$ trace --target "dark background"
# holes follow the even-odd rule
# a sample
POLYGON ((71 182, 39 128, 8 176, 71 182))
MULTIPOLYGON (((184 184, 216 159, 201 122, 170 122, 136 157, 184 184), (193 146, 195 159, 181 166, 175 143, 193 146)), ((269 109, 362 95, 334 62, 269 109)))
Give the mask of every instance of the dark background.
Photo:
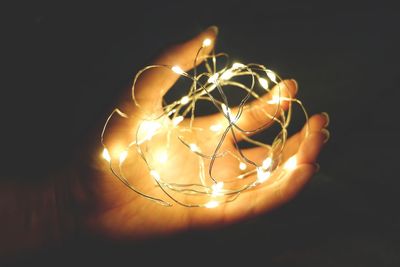
POLYGON ((72 156, 77 144, 93 123, 103 118, 119 91, 129 85, 134 74, 166 46, 189 38, 211 25, 220 26, 217 51, 226 51, 237 61, 262 63, 285 77, 297 79, 300 87, 299 96, 311 114, 323 111, 330 113, 331 139, 319 158, 321 170, 298 198, 280 209, 259 218, 220 230, 182 234, 171 239, 150 241, 140 244, 115 244, 81 239, 21 260, 21 264, 60 265, 106 264, 117 266, 126 263, 135 266, 139 260, 158 261, 170 264, 183 264, 187 261, 210 263, 216 258, 227 263, 249 262, 252 267, 257 263, 267 266, 399 266, 399 185, 397 152, 399 131, 397 112, 399 92, 398 12, 394 5, 373 2, 317 4, 277 1, 231 1, 227 2, 199 1, 145 1, 138 3, 132 2, 130 6, 106 5, 18 5, 3 10, 2 32, 1 125, 2 179, 40 180, 44 172, 61 167, 72 156))

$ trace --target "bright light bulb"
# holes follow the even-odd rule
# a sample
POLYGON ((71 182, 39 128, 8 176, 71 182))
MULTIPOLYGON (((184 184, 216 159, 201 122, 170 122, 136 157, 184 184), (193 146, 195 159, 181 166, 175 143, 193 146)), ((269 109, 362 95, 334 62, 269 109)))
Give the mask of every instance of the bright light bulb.
POLYGON ((228 118, 234 122, 235 122, 235 118, 231 111, 229 107, 228 107, 223 103, 222 102, 221 107, 223 112, 228 118))
POLYGON ((180 103, 183 105, 187 104, 189 101, 190 100, 188 96, 185 96, 181 98, 180 103))
POLYGON ((172 71, 173 71, 178 74, 181 75, 185 72, 178 66, 176 65, 172 67, 172 71))
POLYGON ((275 73, 271 71, 267 71, 267 75, 271 81, 275 82, 276 83, 277 83, 276 78, 276 74, 275 73))
POLYGON ((176 126, 185 119, 184 118, 183 116, 178 116, 174 118, 173 118, 172 122, 174 127, 175 126, 176 126))
POLYGON ((244 170, 248 167, 247 166, 244 162, 240 162, 239 167, 240 170, 244 170))
POLYGON ((233 75, 233 74, 232 70, 229 69, 227 70, 222 74, 220 78, 223 80, 229 80, 233 75))
POLYGON ((292 170, 296 168, 297 164, 297 160, 296 156, 292 156, 292 157, 288 159, 285 163, 283 167, 287 170, 291 171, 292 170))
POLYGON ((189 144, 190 149, 194 152, 200 152, 200 148, 195 144, 189 144))
POLYGON ((270 157, 266 158, 262 163, 262 167, 265 171, 266 170, 271 166, 272 160, 270 157))
POLYGON ((207 202, 204 206, 207 208, 214 208, 218 206, 219 204, 219 202, 214 200, 207 202))
POLYGON ((218 124, 214 124, 216 125, 211 125, 210 128, 210 130, 214 132, 218 132, 222 129, 222 125, 218 124))
POLYGON ((243 68, 246 66, 244 64, 236 62, 237 63, 233 63, 232 68, 233 69, 238 69, 243 68))
POLYGON ((277 104, 279 103, 281 99, 280 96, 276 95, 273 95, 271 100, 268 100, 267 103, 270 104, 277 104))
POLYGON ((158 181, 161 179, 159 173, 155 170, 151 170, 150 173, 151 176, 158 181))
POLYGON ((128 151, 125 150, 121 152, 119 156, 119 159, 120 163, 124 162, 128 155, 128 151))
POLYGON ((216 83, 218 79, 219 75, 218 73, 214 73, 210 78, 209 76, 208 83, 216 83))
POLYGON ((268 89, 268 81, 264 78, 260 77, 258 80, 260 84, 264 89, 268 89))
POLYGON ((161 151, 157 153, 156 156, 156 160, 162 164, 166 163, 168 159, 168 153, 165 151, 161 151))
POLYGON ((205 47, 210 46, 212 42, 211 39, 207 38, 205 39, 204 39, 203 43, 203 47, 205 47))
POLYGON ((153 121, 143 121, 140 126, 139 132, 138 133, 138 137, 139 143, 140 143, 146 140, 151 140, 151 138, 155 135, 156 131, 162 127, 162 126, 159 122, 153 121))
POLYGON ((224 184, 223 182, 219 182, 213 185, 212 186, 212 194, 213 196, 217 196, 221 194, 221 190, 223 189, 224 184))
POLYGON ((266 181, 271 176, 271 172, 269 171, 265 171, 261 168, 258 167, 257 170, 257 181, 261 183, 266 181))
POLYGON ((110 154, 109 153, 107 149, 108 148, 104 148, 102 154, 102 156, 106 161, 110 162, 111 160, 110 154))

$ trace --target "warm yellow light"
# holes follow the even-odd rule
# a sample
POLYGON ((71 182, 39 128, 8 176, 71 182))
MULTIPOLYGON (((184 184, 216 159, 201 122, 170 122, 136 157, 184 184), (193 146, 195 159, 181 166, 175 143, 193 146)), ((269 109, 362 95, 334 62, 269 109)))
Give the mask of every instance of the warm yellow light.
POLYGON ((247 166, 244 162, 240 162, 239 167, 240 170, 244 170, 248 167, 247 166))
POLYGON ((238 69, 243 68, 246 66, 244 64, 236 62, 237 63, 233 63, 232 68, 233 69, 238 69))
POLYGON ((281 131, 272 131, 276 135, 272 144, 263 142, 253 137, 250 133, 266 128, 255 121, 249 128, 236 123, 240 118, 244 122, 251 119, 247 113, 253 109, 252 99, 266 104, 266 109, 274 107, 279 109, 279 103, 290 104, 283 101, 288 101, 301 106, 307 120, 308 116, 300 101, 290 95, 287 88, 278 83, 283 81, 277 74, 263 65, 255 63, 244 64, 230 60, 228 54, 211 51, 215 42, 212 35, 203 35, 192 54, 196 56, 190 60, 189 65, 171 57, 169 61, 174 61, 176 65, 154 64, 141 69, 134 78, 132 86, 132 97, 136 110, 135 114, 128 115, 115 108, 107 119, 102 131, 101 140, 104 149, 102 155, 113 174, 132 190, 150 200, 165 206, 171 206, 175 203, 187 207, 213 208, 236 200, 239 196, 256 187, 269 184, 298 165, 296 158, 291 158, 286 161, 280 161, 284 154, 281 149, 264 150, 272 147, 279 141, 279 146, 285 147, 287 140, 286 135, 279 135, 286 132, 292 117, 291 105, 284 105, 273 117, 281 131), (172 99, 162 99, 162 105, 150 110, 142 101, 149 102, 141 96, 141 86, 136 82, 143 80, 139 77, 142 73, 155 68, 160 68, 176 78, 186 78, 188 83, 173 87, 185 93, 171 92, 172 99), (148 187, 149 192, 142 191, 129 183, 136 174, 134 169, 127 165, 132 159, 132 153, 141 157, 141 161, 148 171, 147 176, 158 189, 155 193, 148 187), (138 122, 135 128, 119 129, 113 139, 104 138, 105 133, 112 135, 116 131, 108 131, 108 124, 113 121, 112 116, 128 118, 127 128, 130 121, 138 122), (252 154, 241 153, 240 139, 262 149, 253 160, 252 154), (199 103, 204 102, 216 107, 218 114, 200 118, 203 105, 199 103), (174 175, 182 164, 189 164, 191 169, 190 175, 174 175), (242 99, 237 103, 234 90, 239 90, 242 99), (107 147, 103 140, 112 140, 112 147, 107 147), (211 174, 223 174, 224 179, 218 179, 211 174), (277 84, 277 90, 269 91, 277 84), (162 190, 166 197, 159 196, 162 190))
POLYGON ((190 149, 194 152, 200 152, 200 148, 195 144, 189 144, 190 149))
POLYGON ((258 80, 260 84, 264 89, 268 89, 268 81, 264 78, 260 77, 258 80))
POLYGON ((222 103, 221 106, 223 112, 231 121, 235 122, 235 117, 232 113, 230 108, 225 105, 226 104, 222 103))
POLYGON ((214 200, 213 200, 211 201, 210 201, 204 205, 206 208, 214 208, 218 206, 219 204, 219 202, 214 200))
POLYGON ((212 194, 213 196, 217 196, 221 194, 221 190, 223 189, 224 184, 223 182, 219 182, 213 185, 212 186, 212 194))
POLYGON ((272 160, 270 157, 266 158, 262 163, 262 167, 265 171, 266 170, 271 166, 272 160))
POLYGON ((104 148, 102 154, 102 156, 106 161, 110 162, 111 160, 110 154, 109 153, 107 149, 105 148, 104 148))
POLYGON ((263 168, 257 168, 257 181, 261 183, 266 181, 270 177, 271 173, 270 171, 264 171, 263 168))
POLYGON ((156 160, 161 163, 163 164, 167 162, 168 158, 168 154, 167 151, 164 150, 159 152, 156 155, 156 160))
POLYGON ((292 157, 288 159, 285 163, 283 167, 287 170, 290 170, 288 171, 295 169, 297 165, 297 160, 296 156, 292 156, 292 157))
POLYGON ((151 139, 155 134, 162 126, 159 122, 153 121, 143 121, 140 126, 140 129, 138 133, 138 138, 139 143, 147 140, 151 140, 151 139))
POLYGON ((184 118, 183 116, 178 116, 174 118, 173 118, 172 122, 174 126, 176 126, 185 119, 184 118))
POLYGON ((119 161, 120 163, 124 162, 128 155, 128 151, 125 150, 121 152, 119 156, 119 161))
POLYGON ((187 104, 189 101, 190 100, 188 96, 185 96, 181 98, 180 103, 183 105, 187 104))
POLYGON ((223 73, 220 78, 223 80, 228 80, 235 74, 232 72, 233 71, 229 69, 224 72, 223 73))
POLYGON ((203 43, 203 47, 205 47, 210 46, 212 42, 211 39, 207 38, 205 39, 204 39, 203 43))
POLYGON ((210 130, 214 132, 218 132, 222 129, 222 125, 218 124, 214 124, 216 125, 211 125, 210 128, 210 130))
POLYGON ((271 71, 267 71, 267 75, 271 81, 275 82, 276 83, 277 83, 276 78, 276 74, 275 73, 271 71))
POLYGON ((159 173, 155 170, 151 170, 150 173, 151 176, 158 181, 161 179, 159 173))
POLYGON ((172 71, 173 71, 178 74, 182 75, 184 72, 179 66, 176 65, 172 67, 172 71))
POLYGON ((218 73, 214 73, 210 78, 209 76, 208 83, 216 83, 218 79, 219 75, 218 73))

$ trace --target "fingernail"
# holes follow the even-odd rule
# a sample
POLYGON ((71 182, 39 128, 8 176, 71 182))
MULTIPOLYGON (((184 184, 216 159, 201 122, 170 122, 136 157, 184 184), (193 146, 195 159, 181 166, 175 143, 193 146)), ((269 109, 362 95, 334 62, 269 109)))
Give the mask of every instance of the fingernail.
POLYGON ((329 114, 325 112, 322 112, 321 115, 323 115, 325 117, 326 121, 324 126, 323 127, 325 128, 329 126, 330 120, 329 114))
POLYGON ((296 80, 295 79, 291 79, 291 80, 295 85, 295 95, 297 93, 298 89, 298 84, 296 80))
POLYGON ((320 165, 317 163, 312 164, 314 165, 315 169, 315 173, 318 173, 320 170, 320 165))
POLYGON ((206 31, 209 31, 215 34, 215 36, 217 36, 219 31, 218 27, 214 25, 209 27, 208 27, 206 31))
POLYGON ((330 138, 330 133, 327 129, 323 128, 322 130, 321 128, 321 132, 325 135, 324 142, 325 144, 330 138))

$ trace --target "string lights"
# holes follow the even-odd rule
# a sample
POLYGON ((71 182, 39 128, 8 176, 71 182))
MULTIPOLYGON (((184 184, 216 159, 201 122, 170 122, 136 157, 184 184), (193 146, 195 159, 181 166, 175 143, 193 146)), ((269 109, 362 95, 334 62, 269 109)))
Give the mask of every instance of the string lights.
POLYGON ((144 110, 136 97, 135 86, 140 76, 147 71, 158 68, 165 69, 178 75, 190 84, 185 94, 170 103, 164 102, 161 113, 143 115, 134 128, 128 144, 116 152, 108 148, 103 139, 110 120, 116 114, 124 118, 130 117, 117 108, 112 112, 105 123, 101 136, 103 147, 102 157, 108 162, 111 172, 129 188, 144 197, 165 206, 170 206, 174 203, 187 207, 197 207, 214 208, 224 203, 234 201, 241 194, 258 186, 276 181, 287 171, 296 167, 296 160, 295 156, 282 163, 282 154, 287 138, 287 129, 291 120, 292 103, 297 103, 302 109, 307 121, 308 116, 301 102, 292 96, 281 78, 273 71, 260 64, 229 63, 229 55, 222 53, 200 56, 203 49, 213 42, 209 39, 205 39, 200 47, 194 60, 194 68, 190 73, 183 70, 180 66, 156 65, 147 66, 138 72, 133 82, 132 91, 133 105, 139 110, 144 110), (151 179, 155 188, 166 195, 162 198, 154 196, 135 187, 132 178, 135 171, 130 161, 139 159, 146 165, 149 174, 140 179, 151 179), (257 140, 252 136, 273 124, 280 127, 270 144, 257 140), (206 118, 197 115, 200 105, 206 103, 210 109, 215 110, 216 114, 206 118), (240 95, 240 103, 232 104, 230 93, 237 93, 236 98, 240 95), (254 146, 250 150, 242 148, 242 142, 254 146), (258 125, 249 129, 248 121, 256 121, 258 125), (256 151, 258 156, 254 157, 251 151, 256 151), (221 60, 225 64, 221 68, 221 60), (201 60, 202 64, 196 67, 201 60), (205 70, 200 72, 200 67, 205 70))

